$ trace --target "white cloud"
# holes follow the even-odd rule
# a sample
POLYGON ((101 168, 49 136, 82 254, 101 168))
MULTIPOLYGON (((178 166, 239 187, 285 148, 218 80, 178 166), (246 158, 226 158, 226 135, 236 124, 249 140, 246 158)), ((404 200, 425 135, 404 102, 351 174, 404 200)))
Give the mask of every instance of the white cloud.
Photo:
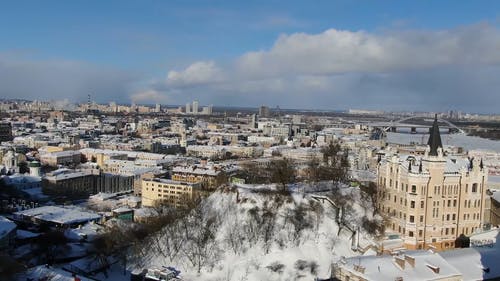
POLYGON ((190 65, 185 69, 181 71, 175 71, 173 70, 168 72, 166 81, 167 85, 177 87, 189 86, 222 81, 223 77, 222 71, 217 67, 214 61, 200 61, 194 63, 190 65))
POLYGON ((237 68, 248 76, 255 78, 293 74, 297 75, 304 74, 333 74, 353 72, 381 72, 418 69, 430 67, 459 64, 498 64, 500 60, 500 34, 497 29, 487 25, 479 25, 454 30, 438 31, 412 31, 392 33, 377 34, 360 31, 355 32, 342 30, 331 29, 319 34, 313 34, 297 33, 289 35, 281 35, 270 50, 248 52, 236 60, 237 68))
POLYGON ((136 103, 140 103, 145 102, 145 103, 152 102, 157 102, 166 103, 168 99, 166 95, 155 90, 147 90, 145 91, 137 92, 131 95, 130 98, 131 101, 136 103))
POLYGON ((500 33, 497 29, 488 25, 475 25, 452 30, 436 31, 411 31, 379 34, 362 31, 351 31, 330 29, 318 34, 295 33, 288 35, 281 35, 269 50, 254 51, 246 53, 235 59, 233 63, 222 69, 213 61, 199 61, 189 65, 186 69, 179 71, 169 71, 167 78, 167 84, 172 87, 184 87, 190 85, 217 83, 225 81, 247 81, 277 77, 294 76, 334 75, 344 73, 379 73, 397 71, 404 71, 454 65, 500 64, 500 33))
POLYGON ((170 94, 172 101, 185 102, 186 96, 199 98, 201 102, 228 104, 229 101, 241 105, 256 105, 267 102, 292 107, 327 108, 365 107, 386 108, 397 108, 430 109, 424 107, 484 109, 488 111, 495 110, 491 104, 492 100, 500 102, 500 97, 493 97, 492 91, 500 85, 495 76, 500 76, 500 33, 498 28, 485 24, 481 24, 446 30, 433 31, 425 30, 412 30, 376 33, 330 29, 318 34, 297 33, 279 36, 270 49, 246 52, 229 63, 221 64, 214 61, 198 61, 181 70, 173 70, 168 73, 167 81, 161 89, 175 94, 170 94))

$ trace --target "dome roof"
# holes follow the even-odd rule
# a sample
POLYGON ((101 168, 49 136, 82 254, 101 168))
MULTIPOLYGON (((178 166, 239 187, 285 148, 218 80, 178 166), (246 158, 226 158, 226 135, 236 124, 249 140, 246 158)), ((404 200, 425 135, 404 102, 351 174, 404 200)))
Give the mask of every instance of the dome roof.
POLYGON ((29 163, 29 167, 41 167, 41 166, 40 162, 36 161, 33 161, 29 163))

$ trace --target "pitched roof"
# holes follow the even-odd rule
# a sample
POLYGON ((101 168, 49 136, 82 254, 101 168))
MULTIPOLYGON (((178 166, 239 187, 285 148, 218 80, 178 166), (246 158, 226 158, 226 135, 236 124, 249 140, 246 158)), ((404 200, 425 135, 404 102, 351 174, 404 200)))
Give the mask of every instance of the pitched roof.
POLYGON ((17 227, 17 225, 13 222, 2 216, 0 216, 0 239, 7 235, 17 227))

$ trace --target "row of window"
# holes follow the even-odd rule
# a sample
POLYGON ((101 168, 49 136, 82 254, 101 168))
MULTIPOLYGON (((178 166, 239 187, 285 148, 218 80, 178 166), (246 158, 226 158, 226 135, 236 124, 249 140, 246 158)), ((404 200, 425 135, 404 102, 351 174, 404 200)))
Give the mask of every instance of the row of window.
MULTIPOLYGON (((441 231, 441 235, 451 235, 455 236, 455 228, 442 228, 441 231)), ((470 228, 466 227, 462 229, 462 233, 466 235, 472 234, 479 227, 471 227, 469 233, 469 229, 470 228)), ((405 228, 401 228, 401 226, 398 226, 398 232, 403 234, 404 235, 406 234, 406 230, 405 228)), ((418 234, 417 238, 423 238, 423 230, 418 230, 418 234)), ((408 234, 409 237, 415 237, 415 235, 414 231, 409 231, 408 234)), ((392 226, 393 231, 396 231, 395 226, 393 223, 392 226)), ((434 242, 435 244, 436 240, 434 237, 432 240, 433 244, 434 242)))
MULTIPOLYGON (((458 195, 459 191, 459 185, 444 185, 441 191, 441 186, 434 186, 434 195, 440 195, 442 190, 442 195, 458 195)), ((478 192, 478 184, 474 182, 471 186, 471 192, 475 193, 478 192)), ((401 183, 400 187, 402 191, 409 192, 408 188, 408 184, 401 183)), ((386 178, 380 178, 379 182, 379 186, 386 187, 386 178)), ((417 193, 417 185, 411 185, 411 193, 417 193)), ((425 186, 421 186, 420 194, 425 195, 425 186)), ((392 179, 389 179, 389 187, 391 188, 393 187, 393 183, 392 179)), ((468 193, 469 184, 465 184, 465 192, 468 193)), ((398 189, 398 181, 395 181, 394 189, 398 189)))
MULTIPOLYGON (((471 207, 475 208, 480 207, 480 199, 475 199, 477 200, 464 200, 464 208, 471 208, 471 207)), ((450 199, 446 200, 443 200, 443 206, 448 207, 457 207, 457 199, 450 199)), ((400 197, 399 200, 399 204, 402 205, 407 206, 407 199, 404 199, 404 202, 402 197, 400 197)), ((416 203, 413 199, 411 202, 410 200, 410 208, 414 209, 415 207, 416 209, 416 203)), ((433 201, 433 207, 439 207, 440 203, 441 202, 437 200, 433 201)), ((424 201, 420 201, 420 208, 424 208, 425 205, 424 201)), ((397 197, 395 194, 393 197, 393 202, 397 204, 397 197)), ((390 194, 387 194, 387 198, 385 198, 390 200, 390 194)))
MULTIPOLYGON (((472 217, 473 220, 480 219, 480 214, 478 213, 474 213, 473 212, 472 217)), ((463 215, 463 219, 466 220, 470 219, 471 218, 470 213, 466 213, 463 215)))
MULTIPOLYGON (((398 214, 400 219, 402 219, 406 220, 407 216, 406 214, 399 211, 399 213, 396 212, 396 209, 392 209, 392 213, 390 207, 387 207, 387 211, 386 211, 384 206, 382 206, 382 210, 383 212, 387 212, 389 215, 394 217, 398 214)), ((444 215, 443 213, 442 218, 442 220, 445 221, 450 221, 450 220, 454 221, 458 218, 456 214, 448 214, 444 215)), ((433 208, 432 211, 432 218, 438 218, 439 216, 439 208, 433 208)), ((472 220, 476 220, 480 219, 480 214, 478 213, 474 213, 472 214, 472 220)), ((415 216, 413 215, 409 215, 409 222, 411 223, 415 223, 415 216)), ((469 219, 471 218, 470 214, 468 213, 467 213, 463 215, 463 220, 469 219)), ((424 216, 420 215, 420 219, 419 222, 423 224, 424 216)))
MULTIPOLYGON (((190 189, 187 187, 178 187, 176 188, 172 186, 165 186, 165 188, 170 188, 170 190, 179 190, 187 191, 190 189)), ((163 190, 163 192, 167 192, 167 190, 165 189, 161 189, 159 188, 157 189, 160 193, 161 190, 163 190)), ((151 191, 155 191, 155 188, 151 188, 151 191)), ((147 191, 149 191, 149 188, 146 188, 147 191)))
POLYGON ((476 199, 478 200, 464 200, 464 208, 471 208, 471 207, 475 208, 480 207, 480 199, 476 199))

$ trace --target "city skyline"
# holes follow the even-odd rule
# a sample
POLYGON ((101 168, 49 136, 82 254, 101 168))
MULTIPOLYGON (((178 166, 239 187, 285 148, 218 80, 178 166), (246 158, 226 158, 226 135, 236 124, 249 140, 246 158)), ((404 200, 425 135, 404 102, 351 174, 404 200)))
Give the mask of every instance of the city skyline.
POLYGON ((500 73, 498 50, 500 38, 497 3, 493 1, 471 3, 441 2, 397 3, 393 2, 375 3, 320 2, 310 5, 298 2, 248 3, 190 1, 179 3, 152 2, 147 4, 125 1, 100 3, 96 2, 42 3, 28 1, 30 8, 26 9, 17 3, 7 3, 0 13, 2 19, 0 51, 0 92, 3 98, 50 99, 68 99, 74 102, 85 102, 91 92, 99 103, 110 102, 148 104, 181 104, 196 99, 202 104, 257 107, 262 104, 286 108, 329 109, 365 108, 375 110, 445 111, 450 109, 482 113, 495 113, 500 97, 494 92, 500 85, 496 78, 500 73))

